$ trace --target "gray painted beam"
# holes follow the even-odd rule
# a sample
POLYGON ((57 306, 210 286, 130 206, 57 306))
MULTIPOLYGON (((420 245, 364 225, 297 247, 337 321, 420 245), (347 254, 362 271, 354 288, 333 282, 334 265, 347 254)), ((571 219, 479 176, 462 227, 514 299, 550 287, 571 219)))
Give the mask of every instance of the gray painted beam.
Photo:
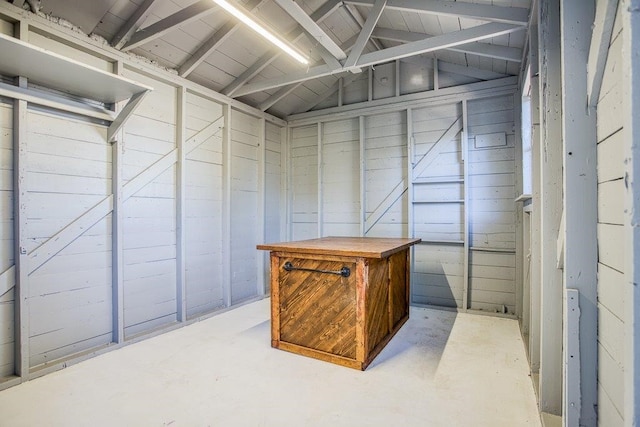
POLYGON ((541 203, 538 207, 541 214, 541 282, 541 331, 540 354, 539 399, 540 410, 555 415, 562 415, 562 302, 564 296, 561 271, 557 269, 557 241, 562 211, 562 186, 557 185, 562 178, 562 103, 560 17, 560 0, 541 0, 539 6, 539 59, 541 115, 541 133, 540 156, 541 168, 540 181, 541 203))
POLYGON ((310 17, 298 4, 292 0, 273 0, 286 12, 307 31, 307 33, 337 59, 342 60, 347 58, 346 54, 318 24, 315 20, 310 17))
POLYGON ((209 0, 201 0, 147 27, 141 29, 132 35, 129 41, 122 47, 121 51, 128 51, 158 38, 171 31, 181 26, 202 18, 202 17, 212 13, 218 9, 213 1, 209 0))
POLYGON ((262 111, 265 111, 282 99, 288 95, 301 85, 301 83, 298 83, 282 87, 275 93, 265 100, 256 107, 262 111))
MULTIPOLYGON (((264 55, 248 68, 230 84, 221 91, 224 95, 233 96, 238 89, 254 77, 281 55, 281 52, 273 50, 268 52, 264 55)), ((330 15, 342 5, 342 0, 329 0, 311 15, 311 19, 319 23, 330 15)), ((289 40, 293 43, 299 40, 305 33, 301 27, 297 27, 286 35, 287 40, 289 40)))
POLYGON ((355 66, 359 59, 378 21, 384 10, 387 0, 376 0, 370 13, 360 32, 356 41, 344 65, 347 68, 355 66))
POLYGON ((187 318, 186 263, 186 188, 187 184, 186 177, 187 147, 187 91, 185 87, 177 87, 177 106, 176 143, 178 151, 178 155, 176 167, 176 316, 178 322, 185 322, 187 318))
POLYGON ((598 259, 596 226, 598 221, 596 160, 597 156, 596 112, 594 107, 584 108, 588 104, 587 87, 588 78, 587 73, 593 20, 595 16, 594 3, 575 0, 562 0, 560 5, 562 68, 562 129, 564 184, 564 257, 563 280, 566 290, 574 289, 579 292, 577 296, 580 313, 578 318, 566 316, 563 329, 565 342, 570 341, 572 329, 577 325, 579 333, 579 360, 565 352, 564 364, 567 368, 564 373, 565 393, 563 405, 563 414, 569 425, 597 426, 598 384, 598 350, 597 267, 598 259), (578 363, 578 370, 571 370, 572 362, 578 363), (569 398, 578 396, 580 400, 576 401, 569 398), (571 325, 572 320, 578 324, 571 325))
MULTIPOLYGON (((521 25, 528 25, 528 20, 529 10, 524 8, 517 8, 448 1, 434 0, 388 0, 386 8, 389 10, 433 14, 458 18, 468 18, 496 22, 500 22, 521 25)), ((360 6, 372 6, 376 0, 346 0, 345 3, 360 6)))
POLYGON ((130 18, 123 24, 116 34, 111 40, 111 45, 116 49, 121 49, 124 44, 128 42, 131 37, 145 21, 150 14, 152 6, 158 0, 145 0, 134 12, 130 18))
MULTIPOLYGON (((494 45, 489 43, 477 42, 460 45, 446 49, 446 50, 456 52, 474 54, 480 56, 516 62, 521 62, 522 58, 522 49, 505 46, 494 45)), ((404 31, 385 28, 377 28, 372 32, 372 37, 384 40, 389 40, 404 43, 417 41, 434 36, 429 34, 404 31)))
MULTIPOLYGON (((521 27, 508 24, 490 23, 467 29, 445 34, 428 39, 410 43, 362 55, 355 67, 361 68, 407 57, 435 51, 448 47, 497 36, 520 30, 521 27)), ((321 65, 306 70, 288 73, 284 76, 265 80, 245 86, 235 92, 233 96, 241 96, 294 83, 300 82, 337 73, 341 71, 349 71, 353 68, 345 67, 338 69, 325 65, 321 65)))
MULTIPOLYGON (((112 145, 112 185, 113 203, 112 226, 112 340, 115 344, 125 342, 124 323, 124 229, 123 231, 124 218, 123 199, 122 190, 124 182, 123 178, 124 168, 124 129, 120 128, 112 145)), ((121 61, 117 61, 114 65, 116 74, 121 75, 124 71, 124 65, 121 61)), ((116 105, 116 111, 120 111, 122 107, 122 102, 116 105)))
MULTIPOLYGON (((637 119, 640 115, 640 59, 637 54, 625 54, 623 58, 623 88, 624 98, 623 103, 625 152, 624 152, 626 175, 629 185, 625 186, 625 236, 625 304, 624 321, 625 325, 624 394, 624 422, 630 425, 637 424, 640 419, 640 285, 640 248, 640 210, 637 205, 640 197, 640 125, 637 119)), ((640 52, 640 0, 622 0, 623 45, 622 52, 640 52)))
POLYGON ((223 203, 222 214, 222 242, 223 258, 222 262, 223 270, 223 282, 222 286, 223 294, 223 299, 225 307, 230 307, 232 303, 231 286, 232 273, 231 268, 231 226, 232 222, 231 217, 231 185, 232 173, 231 168, 232 162, 231 143, 232 145, 231 128, 231 119, 232 111, 231 105, 227 104, 223 106, 223 113, 224 127, 222 143, 222 160, 223 178, 222 199, 223 203))
POLYGON ((593 108, 597 104, 603 79, 606 62, 614 24, 619 1, 617 0, 601 0, 597 2, 595 19, 593 21, 593 30, 591 34, 591 42, 589 47, 587 92, 589 105, 593 108))

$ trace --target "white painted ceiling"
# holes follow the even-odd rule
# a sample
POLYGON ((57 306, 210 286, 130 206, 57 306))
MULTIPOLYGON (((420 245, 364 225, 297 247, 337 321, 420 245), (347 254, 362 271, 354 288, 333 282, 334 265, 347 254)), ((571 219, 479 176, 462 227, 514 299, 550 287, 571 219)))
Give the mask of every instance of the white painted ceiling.
POLYGON ((283 54, 233 18, 211 0, 42 0, 38 1, 8 0, 28 8, 39 7, 41 11, 69 21, 87 33, 104 37, 116 48, 149 58, 162 66, 175 69, 184 77, 280 117, 307 111, 315 107, 323 97, 336 92, 338 78, 344 76, 347 83, 356 71, 397 60, 412 64, 430 63, 437 57, 440 69, 478 81, 519 74, 531 0, 343 0, 231 0, 265 23, 310 58, 311 65, 303 66, 283 54), (366 44, 358 56, 358 37, 362 31, 366 44), (315 22, 303 29, 299 23, 309 21, 307 15, 315 22), (375 21, 376 10, 382 10, 375 21))

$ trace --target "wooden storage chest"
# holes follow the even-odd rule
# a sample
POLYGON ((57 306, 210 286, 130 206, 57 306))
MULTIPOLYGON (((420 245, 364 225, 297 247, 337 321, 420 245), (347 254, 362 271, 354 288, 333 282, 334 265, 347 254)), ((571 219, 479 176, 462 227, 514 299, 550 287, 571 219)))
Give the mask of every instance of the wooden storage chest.
POLYGON ((410 247, 421 239, 382 238, 326 237, 302 241, 258 245, 258 249, 271 251, 271 335, 273 347, 358 369, 364 370, 407 320, 409 316, 410 247))

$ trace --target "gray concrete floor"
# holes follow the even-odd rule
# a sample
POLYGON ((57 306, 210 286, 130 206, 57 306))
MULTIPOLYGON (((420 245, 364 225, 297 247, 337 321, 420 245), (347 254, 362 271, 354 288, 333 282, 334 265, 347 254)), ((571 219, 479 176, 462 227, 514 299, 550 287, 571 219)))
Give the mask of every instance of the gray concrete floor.
POLYGON ((540 426, 536 403, 517 322, 513 320, 412 307, 411 318, 365 372, 358 371, 270 348, 269 303, 268 298, 171 332, 137 343, 0 392, 0 425, 4 427, 23 426, 383 426, 540 426))

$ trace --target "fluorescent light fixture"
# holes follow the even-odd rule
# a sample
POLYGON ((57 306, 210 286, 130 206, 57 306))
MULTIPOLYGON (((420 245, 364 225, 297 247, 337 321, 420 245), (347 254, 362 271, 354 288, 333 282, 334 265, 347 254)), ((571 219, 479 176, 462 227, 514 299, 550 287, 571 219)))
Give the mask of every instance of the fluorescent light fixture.
POLYGON ((306 65, 310 62, 303 56, 282 40, 277 37, 240 10, 225 0, 212 0, 224 9, 242 22, 247 25, 253 30, 278 47, 295 59, 299 62, 306 65))

